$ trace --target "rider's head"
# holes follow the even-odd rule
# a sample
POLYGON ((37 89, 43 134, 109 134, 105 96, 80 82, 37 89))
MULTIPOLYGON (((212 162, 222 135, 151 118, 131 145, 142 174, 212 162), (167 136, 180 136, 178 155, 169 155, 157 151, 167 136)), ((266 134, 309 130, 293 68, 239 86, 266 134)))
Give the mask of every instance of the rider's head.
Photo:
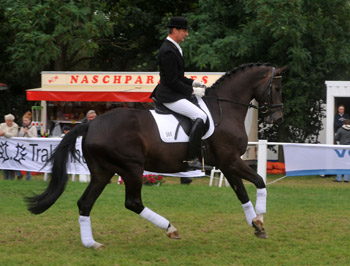
POLYGON ((188 35, 188 30, 189 28, 187 19, 186 19, 183 17, 172 17, 169 22, 168 27, 169 28, 168 33, 169 37, 173 39, 175 42, 179 43, 183 42, 188 35))

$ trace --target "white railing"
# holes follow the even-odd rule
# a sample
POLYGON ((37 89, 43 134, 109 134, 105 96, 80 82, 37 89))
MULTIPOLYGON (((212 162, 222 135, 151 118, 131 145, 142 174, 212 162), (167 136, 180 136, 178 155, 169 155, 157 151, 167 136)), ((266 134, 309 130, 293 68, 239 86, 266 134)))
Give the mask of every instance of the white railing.
MULTIPOLYGON (((273 142, 269 142, 266 140, 259 140, 256 142, 248 142, 248 145, 256 145, 258 146, 257 163, 257 172, 263 179, 266 184, 267 168, 267 147, 270 146, 277 146, 286 144, 290 144, 291 143, 273 142)), ((222 184, 225 179, 225 182, 227 187, 228 183, 226 179, 220 170, 214 168, 211 172, 209 184, 209 186, 213 186, 214 181, 220 188, 222 184), (215 177, 218 173, 219 177, 215 177)))

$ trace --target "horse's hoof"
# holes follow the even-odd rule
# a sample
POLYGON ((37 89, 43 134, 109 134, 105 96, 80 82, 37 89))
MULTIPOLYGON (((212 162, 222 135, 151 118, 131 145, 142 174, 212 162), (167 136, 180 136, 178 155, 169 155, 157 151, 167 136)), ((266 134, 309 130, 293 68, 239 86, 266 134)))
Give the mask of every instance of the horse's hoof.
POLYGON ((103 249, 104 247, 104 245, 100 243, 97 242, 96 241, 92 247, 96 250, 103 249))
POLYGON ((169 233, 166 234, 169 238, 174 239, 181 239, 181 236, 177 230, 176 231, 169 233))
POLYGON ((268 238, 264 228, 263 227, 263 222, 256 217, 252 220, 252 224, 255 229, 255 232, 254 233, 256 237, 260 238, 264 238, 264 239, 268 238))
POLYGON ((169 238, 174 239, 181 239, 181 235, 179 234, 177 229, 173 226, 170 224, 167 230, 166 234, 169 238))
POLYGON ((264 239, 267 239, 268 237, 265 231, 261 232, 256 230, 255 231, 254 233, 256 237, 264 239))

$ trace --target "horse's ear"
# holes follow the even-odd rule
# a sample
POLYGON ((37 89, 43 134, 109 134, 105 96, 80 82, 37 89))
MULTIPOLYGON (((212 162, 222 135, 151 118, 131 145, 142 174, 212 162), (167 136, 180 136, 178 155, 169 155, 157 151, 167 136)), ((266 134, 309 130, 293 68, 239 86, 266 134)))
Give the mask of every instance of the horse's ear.
POLYGON ((277 68, 275 73, 277 74, 275 75, 281 75, 289 69, 289 66, 284 66, 280 68, 277 68))

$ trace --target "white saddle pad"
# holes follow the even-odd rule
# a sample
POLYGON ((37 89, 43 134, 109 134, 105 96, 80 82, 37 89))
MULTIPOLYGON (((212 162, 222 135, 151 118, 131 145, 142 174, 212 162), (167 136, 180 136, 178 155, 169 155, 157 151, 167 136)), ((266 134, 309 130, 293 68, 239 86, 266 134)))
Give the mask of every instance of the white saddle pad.
MULTIPOLYGON (((171 114, 157 114, 154 110, 150 110, 150 111, 154 118, 158 127, 159 133, 162 141, 169 143, 184 142, 189 142, 189 137, 184 131, 181 126, 179 129, 175 140, 175 134, 179 121, 171 114)), ((200 107, 207 114, 210 124, 210 126, 208 130, 202 138, 203 139, 207 139, 213 134, 214 130, 214 123, 211 115, 204 101, 200 97, 196 96, 200 107)))

